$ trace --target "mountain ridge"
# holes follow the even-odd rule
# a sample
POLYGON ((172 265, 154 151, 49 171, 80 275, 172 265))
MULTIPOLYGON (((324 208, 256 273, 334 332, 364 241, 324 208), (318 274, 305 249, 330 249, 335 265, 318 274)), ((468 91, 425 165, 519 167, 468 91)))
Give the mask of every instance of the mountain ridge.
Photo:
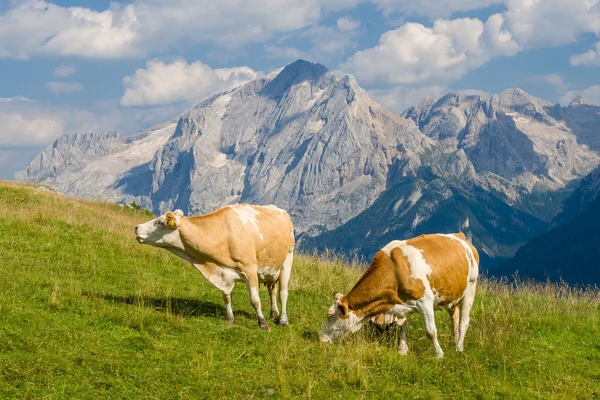
MULTIPOLYGON (((325 66, 301 60, 225 93, 215 94, 172 120, 128 138, 118 134, 99 139, 97 148, 86 142, 81 146, 68 146, 70 139, 60 138, 32 161, 27 170, 16 174, 16 179, 48 184, 63 192, 80 197, 137 203, 156 212, 180 208, 191 214, 203 213, 234 202, 273 203, 288 210, 296 222, 297 233, 315 248, 321 238, 342 251, 356 251, 356 245, 344 249, 343 229, 351 229, 358 236, 377 231, 366 218, 361 227, 352 221, 374 206, 382 196, 398 199, 411 196, 406 191, 418 180, 425 189, 418 207, 399 217, 388 206, 378 209, 394 227, 398 239, 429 229, 455 231, 461 219, 452 216, 452 207, 434 198, 450 192, 450 204, 461 209, 474 208, 477 218, 465 211, 460 216, 480 220, 473 239, 489 251, 489 257, 511 257, 519 246, 545 229, 560 210, 561 201, 572 191, 572 184, 600 165, 600 139, 593 136, 600 117, 596 113, 598 108, 581 99, 563 108, 513 88, 484 100, 478 95, 448 94, 437 100, 427 99, 397 116, 371 99, 350 74, 338 80, 325 66), (500 238, 503 229, 514 233, 511 244, 494 241, 491 230, 500 238), (497 225, 484 228, 486 218, 497 225), (83 146, 94 147, 83 152, 83 146)), ((365 254, 374 251, 387 236, 368 239, 365 254)))

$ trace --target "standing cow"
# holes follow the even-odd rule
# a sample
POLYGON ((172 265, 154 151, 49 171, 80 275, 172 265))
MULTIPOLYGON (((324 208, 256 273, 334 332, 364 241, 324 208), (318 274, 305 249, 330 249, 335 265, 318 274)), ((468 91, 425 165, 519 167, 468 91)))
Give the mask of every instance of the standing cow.
POLYGON ((236 282, 244 282, 248 286, 251 304, 257 313, 259 326, 266 331, 270 329, 261 309, 261 304, 258 291, 260 283, 265 283, 269 291, 271 302, 271 318, 276 318, 279 313, 277 305, 275 284, 279 281, 279 294, 281 305, 280 325, 288 325, 286 309, 289 282, 293 260, 294 238, 292 222, 287 212, 274 206, 257 206, 245 204, 239 204, 232 206, 227 206, 205 215, 189 217, 185 217, 181 210, 170 212, 150 221, 135 227, 138 242, 164 248, 194 265, 209 282, 222 291, 226 306, 226 319, 231 324, 234 319, 231 302, 231 292, 236 282))
POLYGON ((464 337, 469 325, 469 315, 474 299, 479 269, 479 255, 473 245, 467 241, 464 233, 423 235, 406 241, 392 241, 376 254, 369 268, 350 292, 345 296, 337 293, 334 303, 329 310, 327 321, 323 325, 320 338, 322 342, 331 342, 349 333, 358 331, 366 321, 372 320, 377 323, 395 322, 402 326, 399 353, 406 354, 409 349, 406 342, 407 316, 417 310, 423 319, 427 335, 432 340, 437 357, 443 357, 443 352, 438 342, 434 314, 434 308, 446 309, 450 314, 457 351, 463 351, 464 337))

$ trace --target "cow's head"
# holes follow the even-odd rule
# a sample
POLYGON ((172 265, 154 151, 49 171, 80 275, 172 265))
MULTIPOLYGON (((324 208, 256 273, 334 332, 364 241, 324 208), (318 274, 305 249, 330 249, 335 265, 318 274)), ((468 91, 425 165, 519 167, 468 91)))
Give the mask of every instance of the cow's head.
POLYGON ((353 333, 361 329, 364 319, 357 316, 345 297, 341 293, 336 294, 334 304, 328 309, 328 317, 322 327, 320 338, 320 342, 333 342, 350 333, 353 333))
POLYGON ((137 225, 135 228, 135 232, 139 243, 148 244, 159 247, 174 247, 181 248, 182 246, 178 230, 181 223, 181 219, 184 215, 181 210, 176 210, 173 212, 169 212, 143 224, 137 225))

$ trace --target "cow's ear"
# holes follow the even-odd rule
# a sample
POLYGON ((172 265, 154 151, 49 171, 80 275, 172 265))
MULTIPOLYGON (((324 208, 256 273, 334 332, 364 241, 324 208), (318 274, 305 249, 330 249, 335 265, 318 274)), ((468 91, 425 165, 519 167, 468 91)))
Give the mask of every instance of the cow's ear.
POLYGON ((167 212, 165 216, 165 224, 169 227, 173 229, 175 229, 179 227, 180 220, 180 216, 176 215, 176 214, 171 212, 167 212))
POLYGON ((339 298, 336 294, 336 307, 340 312, 340 317, 343 319, 347 318, 349 309, 347 299, 343 296, 339 296, 339 298))

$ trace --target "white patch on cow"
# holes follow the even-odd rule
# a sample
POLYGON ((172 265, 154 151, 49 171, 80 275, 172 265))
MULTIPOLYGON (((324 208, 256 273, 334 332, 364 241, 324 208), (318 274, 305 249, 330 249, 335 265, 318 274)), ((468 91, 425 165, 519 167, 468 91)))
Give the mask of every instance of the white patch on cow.
MULTIPOLYGON (((235 212, 242 223, 246 226, 250 223, 251 225, 255 227, 257 231, 261 232, 260 231, 258 224, 257 216, 262 214, 254 208, 250 206, 246 205, 239 205, 231 207, 235 212)), ((261 236, 262 239, 262 233, 261 236)))
POLYGON ((280 268, 270 267, 272 266, 268 266, 258 269, 258 277, 260 282, 275 282, 278 280, 280 272, 280 268))
MULTIPOLYGON (((405 320, 410 314, 416 310, 416 307, 414 306, 414 302, 406 302, 408 303, 398 304, 394 305, 386 314, 392 315, 400 321, 405 320)), ((402 325, 399 321, 397 325, 402 325)))
POLYGON ((459 242, 463 247, 465 249, 466 257, 469 267, 469 273, 467 277, 467 284, 477 281, 479 270, 478 265, 471 247, 466 241, 461 239, 454 235, 450 234, 439 234, 452 239, 459 242))
POLYGON ((229 268, 222 267, 218 266, 211 271, 202 265, 196 263, 192 263, 208 281, 221 291, 231 290, 231 288, 236 284, 234 283, 243 281, 243 276, 238 272, 229 268))
POLYGON ((395 240, 390 242, 384 247, 383 247, 381 251, 382 251, 389 256, 391 256, 391 252, 394 248, 398 248, 401 245, 405 243, 405 241, 395 240))
POLYGON ((429 277, 432 273, 432 269, 423 256, 422 251, 413 246, 409 245, 404 241, 400 241, 400 245, 398 247, 406 257, 411 267, 411 277, 421 280, 425 287, 425 297, 429 297, 433 300, 434 296, 430 286, 429 277))
POLYGON ((166 219, 165 214, 159 217, 145 223, 137 225, 136 230, 137 239, 139 243, 147 244, 159 247, 172 248, 179 250, 185 250, 179 233, 177 229, 172 229, 165 224, 166 219))
POLYGON ((250 287, 249 292, 250 292, 251 302, 256 311, 259 320, 264 320, 265 318, 262 312, 260 304, 260 298, 258 292, 258 288, 256 287, 250 287))
POLYGON ((320 341, 331 343, 341 338, 350 333, 354 333, 361 329, 364 322, 369 318, 360 318, 353 312, 349 312, 346 318, 342 319, 340 315, 340 312, 335 305, 331 306, 336 310, 329 309, 329 316, 322 327, 320 335, 320 341))

